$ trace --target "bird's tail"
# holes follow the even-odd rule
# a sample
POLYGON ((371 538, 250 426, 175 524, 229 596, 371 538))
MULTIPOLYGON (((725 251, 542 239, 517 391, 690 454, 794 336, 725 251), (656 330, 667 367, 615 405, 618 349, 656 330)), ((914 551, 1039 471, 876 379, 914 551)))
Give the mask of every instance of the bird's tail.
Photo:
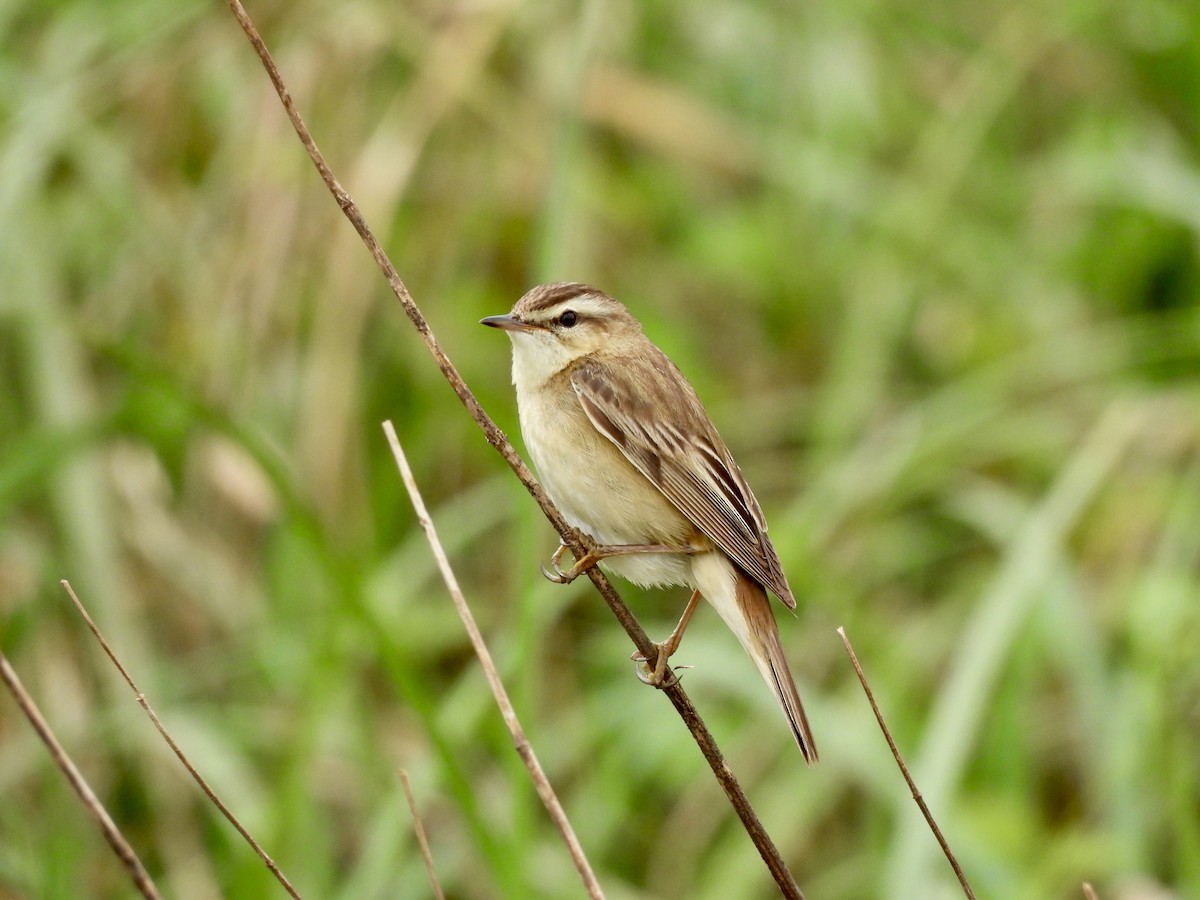
POLYGON ((693 571, 699 589, 737 637, 774 694, 787 719, 795 739, 809 766, 818 762, 818 753, 802 704, 783 650, 768 596, 764 588, 721 554, 714 553, 694 558, 693 571))

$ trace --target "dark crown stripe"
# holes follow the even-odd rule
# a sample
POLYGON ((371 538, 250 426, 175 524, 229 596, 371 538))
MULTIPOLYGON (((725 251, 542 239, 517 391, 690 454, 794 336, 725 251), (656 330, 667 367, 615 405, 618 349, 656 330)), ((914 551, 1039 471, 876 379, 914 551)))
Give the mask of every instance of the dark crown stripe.
POLYGON ((534 312, 547 309, 567 300, 587 294, 600 294, 598 290, 586 284, 572 283, 554 283, 545 285, 538 289, 533 295, 528 297, 527 303, 523 304, 527 312, 534 312))

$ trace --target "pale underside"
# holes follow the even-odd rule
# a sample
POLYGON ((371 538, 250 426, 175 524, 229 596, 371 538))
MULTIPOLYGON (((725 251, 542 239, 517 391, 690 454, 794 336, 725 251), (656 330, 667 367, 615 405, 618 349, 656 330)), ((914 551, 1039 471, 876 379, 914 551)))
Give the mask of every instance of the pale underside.
MULTIPOLYGON (((555 398, 552 414, 531 415, 527 404, 521 404, 521 428, 545 487, 571 523, 604 545, 653 543, 718 549, 792 609, 796 605, 767 532, 761 509, 692 389, 660 350, 646 340, 647 352, 638 360, 614 364, 599 354, 586 357, 554 376, 567 381, 571 389, 542 392, 555 398), (570 455, 550 449, 572 446, 570 455)), ((684 584, 697 587, 688 555, 642 554, 607 559, 606 568, 642 586, 684 584)))

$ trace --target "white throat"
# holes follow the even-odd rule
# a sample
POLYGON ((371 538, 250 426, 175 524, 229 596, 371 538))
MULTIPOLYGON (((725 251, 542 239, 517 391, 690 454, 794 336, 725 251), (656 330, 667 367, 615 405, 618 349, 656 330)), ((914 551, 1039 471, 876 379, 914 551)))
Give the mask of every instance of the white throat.
POLYGON ((571 349, 550 333, 536 333, 510 332, 513 348, 512 380, 519 396, 526 392, 537 390, 571 363, 574 357, 571 349))

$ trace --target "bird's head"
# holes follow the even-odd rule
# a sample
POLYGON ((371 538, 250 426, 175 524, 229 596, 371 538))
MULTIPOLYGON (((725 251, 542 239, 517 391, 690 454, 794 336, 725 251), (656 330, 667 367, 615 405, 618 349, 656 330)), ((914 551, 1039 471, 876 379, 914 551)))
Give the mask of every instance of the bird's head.
POLYGON ((484 318, 480 323, 508 331, 513 343, 515 364, 529 369, 531 375, 541 379, 549 378, 577 360, 603 350, 620 350, 622 343, 640 338, 641 326, 620 302, 591 286, 578 283, 550 283, 533 288, 516 303, 509 314, 484 318))

